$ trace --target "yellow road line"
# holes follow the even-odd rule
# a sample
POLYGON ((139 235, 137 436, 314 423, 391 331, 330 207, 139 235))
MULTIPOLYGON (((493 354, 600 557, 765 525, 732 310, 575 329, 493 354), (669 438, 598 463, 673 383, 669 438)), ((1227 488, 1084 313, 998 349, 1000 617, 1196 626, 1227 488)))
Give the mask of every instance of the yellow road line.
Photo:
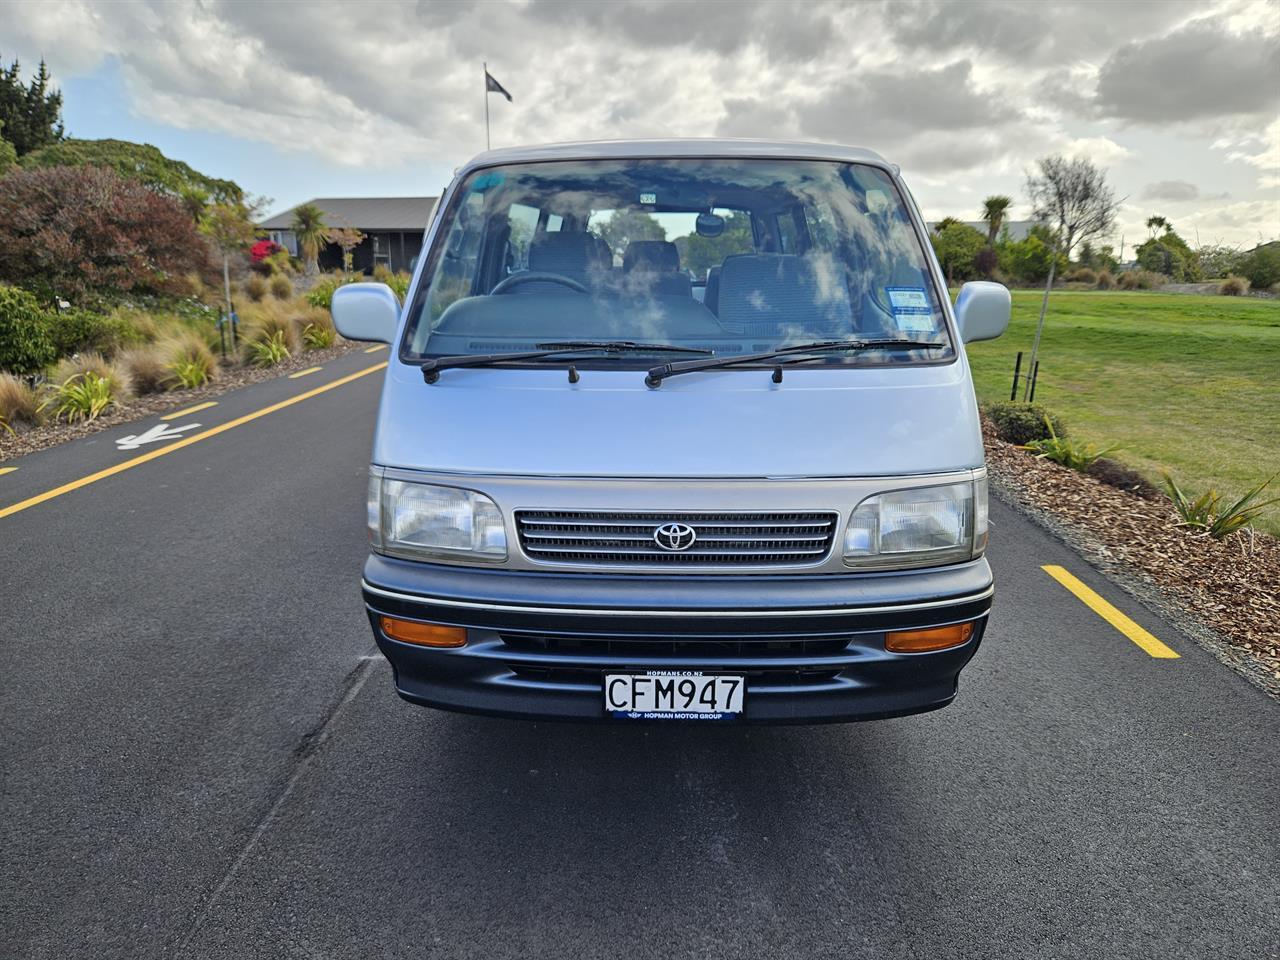
POLYGON ((214 400, 208 402, 200 403, 184 409, 161 415, 159 419, 167 421, 174 420, 218 405, 214 400))
POLYGON ((107 478, 257 419, 386 368, 387 362, 382 362, 348 375, 287 399, 146 453, 0 509, 0 520, 49 500, 107 478))
POLYGON ((320 371, 323 367, 317 366, 309 368, 288 375, 288 379, 297 379, 320 371))
POLYGON ((0 475, 4 475, 15 471, 19 468, 13 467, 0 467, 0 475))
POLYGON ((1078 598, 1087 606, 1130 640, 1154 658, 1171 659, 1180 658, 1178 654, 1108 602, 1063 567, 1054 565, 1046 565, 1041 568, 1078 598))
POLYGON ((369 354, 377 352, 387 348, 388 344, 377 344, 367 348, 362 352, 369 354))

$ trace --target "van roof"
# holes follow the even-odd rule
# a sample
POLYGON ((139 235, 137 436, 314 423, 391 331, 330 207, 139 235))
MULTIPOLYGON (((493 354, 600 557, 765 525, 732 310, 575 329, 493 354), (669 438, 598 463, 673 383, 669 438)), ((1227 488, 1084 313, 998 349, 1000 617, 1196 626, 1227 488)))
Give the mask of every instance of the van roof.
POLYGON ((792 141, 749 139, 684 138, 676 139, 582 141, 499 148, 480 153, 457 172, 462 173, 475 168, 511 163, 544 161, 625 158, 701 157, 740 157, 806 159, 869 163, 897 170, 874 151, 850 146, 792 141))

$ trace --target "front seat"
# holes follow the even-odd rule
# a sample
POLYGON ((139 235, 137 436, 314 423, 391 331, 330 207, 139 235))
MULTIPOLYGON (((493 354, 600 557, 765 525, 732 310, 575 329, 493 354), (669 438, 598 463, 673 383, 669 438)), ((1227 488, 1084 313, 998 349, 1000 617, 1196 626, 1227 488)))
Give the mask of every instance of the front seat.
POLYGON ((692 286, 689 277, 680 270, 679 251, 673 242, 657 240, 634 240, 627 245, 623 260, 623 273, 629 289, 637 287, 653 294, 692 297, 692 286))
MULTIPOLYGON (((536 234, 530 245, 528 261, 530 271, 558 274, 592 287, 601 285, 607 280, 609 269, 602 244, 593 234, 583 231, 555 231, 536 234)), ((566 292, 568 288, 561 284, 532 281, 515 288, 522 293, 566 292)))
POLYGON ((723 262, 720 280, 718 317, 722 326, 729 331, 747 336, 783 339, 803 339, 850 336, 853 328, 852 307, 847 286, 841 275, 821 282, 813 262, 806 256, 772 254, 729 255, 723 262))

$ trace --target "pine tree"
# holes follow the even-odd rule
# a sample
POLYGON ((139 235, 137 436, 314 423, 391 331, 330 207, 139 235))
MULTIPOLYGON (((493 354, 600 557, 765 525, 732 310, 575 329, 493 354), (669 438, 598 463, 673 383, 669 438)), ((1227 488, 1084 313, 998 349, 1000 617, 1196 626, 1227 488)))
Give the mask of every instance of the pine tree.
POLYGON ((42 60, 36 73, 27 86, 22 83, 20 62, 15 59, 8 68, 0 67, 0 123, 4 130, 3 138, 11 144, 19 157, 39 148, 63 140, 64 129, 61 117, 63 98, 61 91, 51 88, 51 78, 46 63, 42 60))

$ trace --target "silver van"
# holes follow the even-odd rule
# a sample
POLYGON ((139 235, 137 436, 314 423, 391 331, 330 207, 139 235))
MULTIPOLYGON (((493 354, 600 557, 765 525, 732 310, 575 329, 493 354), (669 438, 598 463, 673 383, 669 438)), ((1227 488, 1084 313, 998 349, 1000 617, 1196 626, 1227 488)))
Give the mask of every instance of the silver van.
POLYGON ((953 309, 918 210, 894 166, 870 151, 840 146, 762 141, 679 140, 564 144, 490 151, 463 166, 439 201, 404 306, 384 284, 356 283, 337 290, 332 313, 343 337, 393 345, 377 420, 368 495, 369 555, 362 590, 375 637, 403 698, 432 707, 525 718, 822 722, 897 716, 945 706, 982 637, 994 594, 987 560, 987 485, 977 407, 963 343, 1000 336, 1009 321, 1010 293, 997 283, 966 283, 953 309))

